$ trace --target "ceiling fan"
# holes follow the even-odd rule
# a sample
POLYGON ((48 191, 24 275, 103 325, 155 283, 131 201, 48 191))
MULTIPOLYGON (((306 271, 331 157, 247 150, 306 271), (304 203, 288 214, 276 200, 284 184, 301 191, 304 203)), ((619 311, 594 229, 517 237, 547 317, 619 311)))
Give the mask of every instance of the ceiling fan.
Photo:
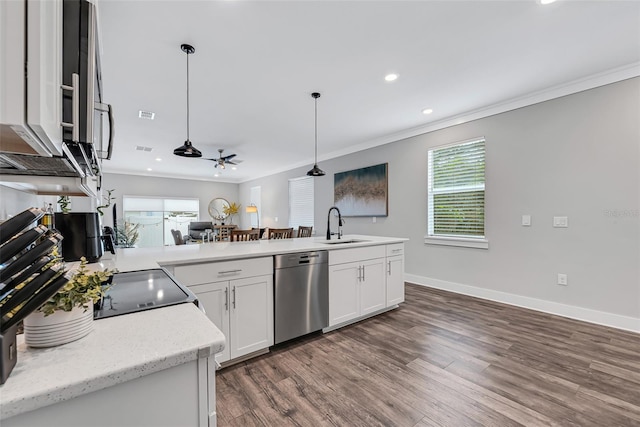
POLYGON ((219 167, 224 170, 227 164, 232 165, 236 165, 242 162, 242 161, 237 159, 234 161, 231 160, 235 157, 236 157, 236 154, 232 154, 225 156, 223 156, 223 149, 218 149, 219 154, 219 158, 212 158, 206 159, 216 162, 215 167, 219 167))

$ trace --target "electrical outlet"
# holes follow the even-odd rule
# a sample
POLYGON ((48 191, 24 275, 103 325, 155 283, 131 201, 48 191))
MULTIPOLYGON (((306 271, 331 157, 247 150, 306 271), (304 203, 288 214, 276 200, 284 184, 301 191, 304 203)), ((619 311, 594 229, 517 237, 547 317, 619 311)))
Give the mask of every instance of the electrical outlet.
POLYGON ((277 216, 274 218, 275 222, 278 222, 278 217, 277 216))
POLYGON ((522 226, 530 226, 531 224, 531 216, 529 215, 522 215, 522 226))
POLYGON ((568 228, 568 217, 564 216, 560 216, 556 217, 554 215, 553 220, 553 227, 560 228, 568 228))
POLYGON ((375 224, 377 220, 377 218, 376 217, 372 217, 372 223, 374 223, 375 224))
POLYGON ((557 284, 560 285, 566 286, 568 285, 568 281, 567 274, 565 274, 559 273, 557 276, 557 284))

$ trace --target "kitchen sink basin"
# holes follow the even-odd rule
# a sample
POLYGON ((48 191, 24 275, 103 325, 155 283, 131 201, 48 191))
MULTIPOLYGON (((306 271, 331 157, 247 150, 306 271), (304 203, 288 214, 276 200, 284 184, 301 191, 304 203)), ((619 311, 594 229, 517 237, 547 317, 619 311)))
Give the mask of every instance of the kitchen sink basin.
POLYGON ((332 240, 325 240, 319 241, 320 243, 329 244, 344 244, 353 243, 366 242, 369 240, 355 239, 336 239, 332 240))

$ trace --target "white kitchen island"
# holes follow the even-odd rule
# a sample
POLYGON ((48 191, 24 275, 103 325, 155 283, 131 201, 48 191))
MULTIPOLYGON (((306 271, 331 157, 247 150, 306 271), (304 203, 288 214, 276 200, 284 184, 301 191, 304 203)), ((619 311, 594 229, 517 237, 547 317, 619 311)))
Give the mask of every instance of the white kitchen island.
POLYGON ((213 356, 224 348, 225 337, 194 304, 185 303, 177 305, 94 321, 94 331, 82 339, 58 347, 35 349, 27 347, 19 335, 18 362, 6 383, 0 386, 0 423, 3 427, 32 426, 215 426, 215 362, 213 356))
POLYGON ((45 349, 28 349, 23 342, 19 344, 18 364, 5 384, 0 387, 2 427, 47 425, 82 426, 215 426, 215 357, 229 363, 267 351, 273 344, 273 255, 322 250, 329 250, 329 304, 330 324, 326 330, 334 329, 396 307, 404 298, 404 238, 351 235, 337 243, 318 238, 304 238, 225 243, 220 242, 152 248, 118 249, 115 256, 104 256, 100 263, 89 264, 93 269, 116 268, 122 272, 164 267, 197 295, 207 312, 206 316, 193 304, 183 304, 97 320, 93 332, 80 340, 62 346, 45 349), (238 306, 229 298, 237 292, 239 300, 238 306), (240 304, 248 299, 252 305, 240 304))

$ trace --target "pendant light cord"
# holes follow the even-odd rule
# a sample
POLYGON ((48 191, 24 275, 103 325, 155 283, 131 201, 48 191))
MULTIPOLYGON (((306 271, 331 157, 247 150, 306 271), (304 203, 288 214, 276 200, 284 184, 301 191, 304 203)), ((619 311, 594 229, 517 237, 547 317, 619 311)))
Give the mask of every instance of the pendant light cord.
POLYGON ((318 165, 317 164, 317 97, 314 99, 315 103, 315 159, 314 164, 318 165))
POLYGON ((187 80, 186 78, 187 84, 187 109, 186 107, 187 113, 187 141, 189 141, 190 140, 189 135, 190 118, 189 105, 190 104, 189 99, 189 52, 186 52, 187 60, 187 80))

